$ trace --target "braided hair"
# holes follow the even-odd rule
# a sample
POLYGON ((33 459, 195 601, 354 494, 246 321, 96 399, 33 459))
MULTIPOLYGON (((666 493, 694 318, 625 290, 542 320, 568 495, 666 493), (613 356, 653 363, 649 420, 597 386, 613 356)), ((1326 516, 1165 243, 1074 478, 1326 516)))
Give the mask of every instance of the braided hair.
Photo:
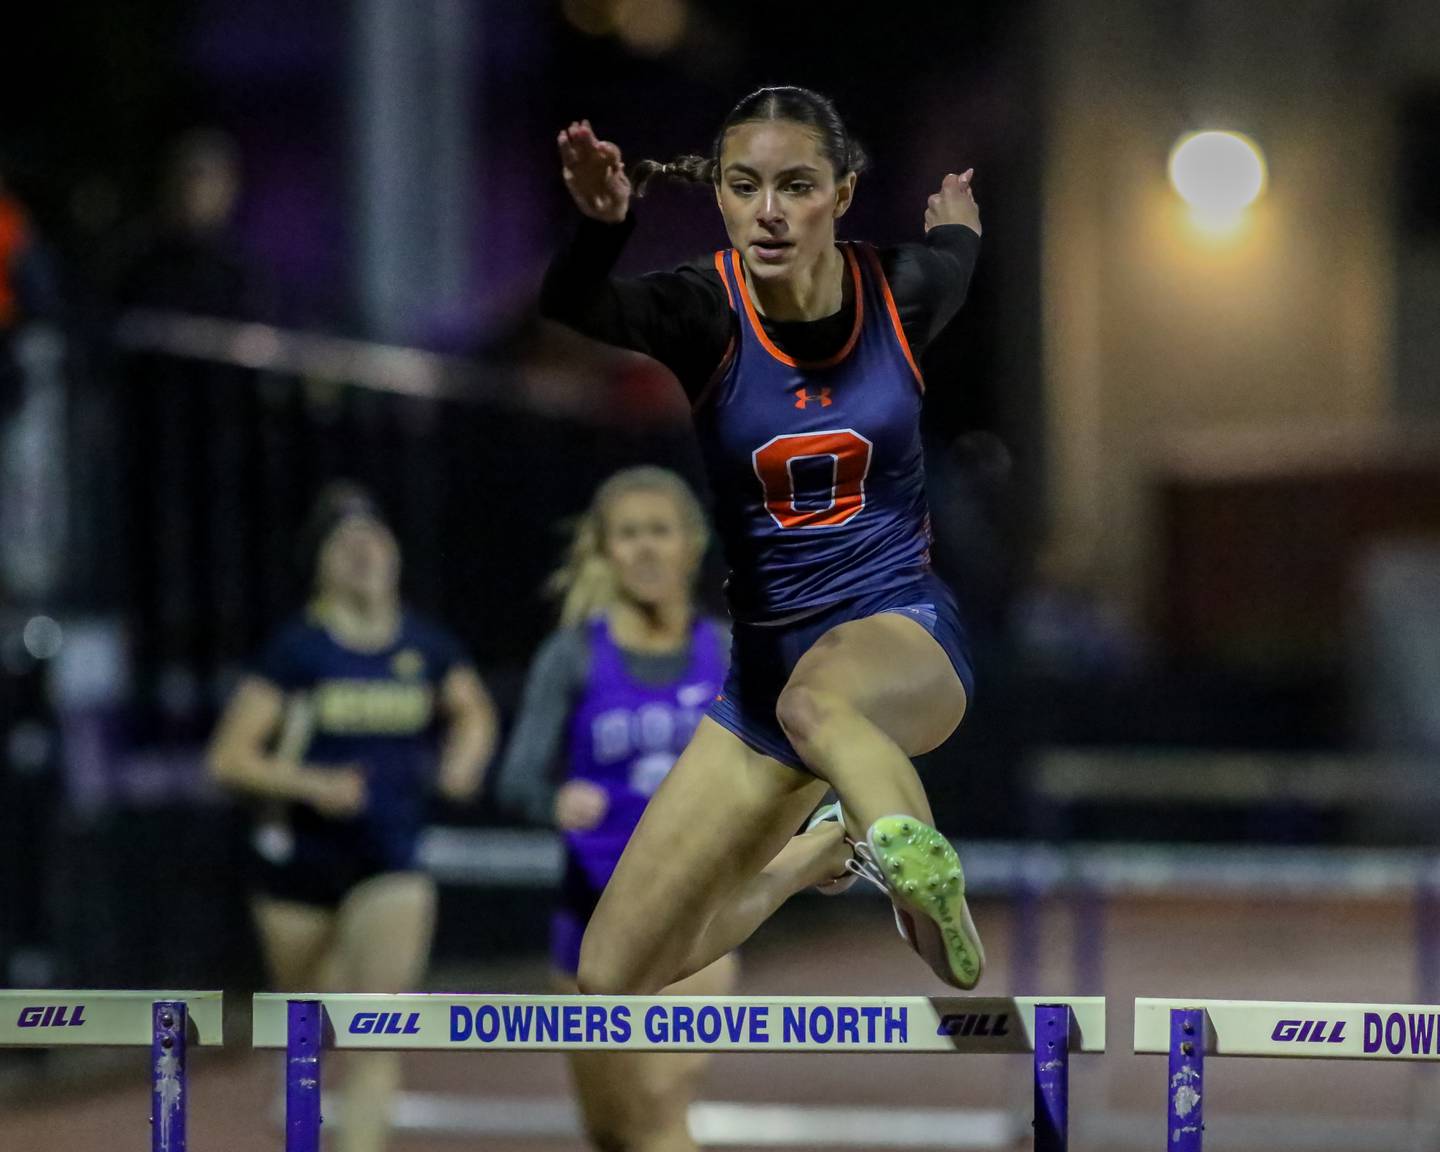
POLYGON ((740 100, 725 118, 716 134, 709 157, 691 154, 681 156, 669 162, 641 160, 628 173, 636 196, 644 196, 651 182, 657 179, 669 179, 681 182, 716 185, 719 181, 721 153, 725 139, 730 130, 743 123, 781 121, 798 124, 816 134, 821 151, 831 164, 837 181, 852 173, 862 172, 867 167, 867 157, 858 142, 853 139, 830 99, 809 89, 786 86, 762 88, 740 100))

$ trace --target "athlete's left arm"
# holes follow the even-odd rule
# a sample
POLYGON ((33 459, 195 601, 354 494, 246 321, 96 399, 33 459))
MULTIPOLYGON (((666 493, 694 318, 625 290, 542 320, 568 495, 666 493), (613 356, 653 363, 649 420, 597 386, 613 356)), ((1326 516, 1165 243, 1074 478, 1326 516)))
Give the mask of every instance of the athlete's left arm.
POLYGON ((498 717, 494 702, 473 667, 466 664, 452 666, 443 679, 440 688, 440 706, 447 721, 436 788, 444 799, 457 803, 472 800, 483 783, 484 773, 493 756, 497 743, 498 717))
POLYGON ((890 286, 912 355, 918 360, 926 348, 963 306, 980 249, 980 237, 966 225, 952 224, 932 228, 921 243, 904 244, 880 250, 881 263, 890 286))
POLYGON ((925 240, 882 250, 881 259, 912 354, 918 360, 926 347, 963 306, 979 254, 981 229, 978 206, 971 187, 973 170, 946 176, 939 191, 929 198, 924 218, 925 240))

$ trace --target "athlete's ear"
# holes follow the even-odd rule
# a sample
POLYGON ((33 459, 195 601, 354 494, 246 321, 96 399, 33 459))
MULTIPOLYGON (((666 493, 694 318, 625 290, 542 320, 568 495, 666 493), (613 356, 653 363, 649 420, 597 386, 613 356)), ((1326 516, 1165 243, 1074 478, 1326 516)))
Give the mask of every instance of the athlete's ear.
POLYGON ((834 218, 837 219, 844 215, 852 203, 857 181, 857 173, 851 172, 842 180, 837 183, 834 218))

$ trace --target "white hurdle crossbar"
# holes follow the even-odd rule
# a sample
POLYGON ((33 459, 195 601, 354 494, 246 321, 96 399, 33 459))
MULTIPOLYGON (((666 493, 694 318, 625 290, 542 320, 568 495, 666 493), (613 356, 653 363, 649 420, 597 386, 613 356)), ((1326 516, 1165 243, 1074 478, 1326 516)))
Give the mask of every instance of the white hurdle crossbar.
POLYGON ((1202 1152, 1205 1055, 1223 1056, 1414 1061, 1440 1061, 1440 1006, 1266 1001, 1141 998, 1135 1004, 1134 1052, 1169 1055, 1167 1147, 1171 1152, 1202 1152))
POLYGON ((149 1047, 151 1051, 151 1152, 186 1152, 187 1081, 186 1056, 188 1044, 221 1045, 223 1004, 221 992, 72 990, 43 989, 0 991, 0 1047, 149 1047))
POLYGON ((841 997, 648 997, 477 995, 258 994, 254 999, 252 1044, 258 1048, 287 1050, 286 1152, 319 1152, 321 1058, 325 1049, 476 1051, 564 1050, 830 1052, 1035 1053, 1035 1147, 1038 1152, 1065 1152, 1068 1141, 1068 1054, 1105 1051, 1105 1003, 1103 998, 841 997))

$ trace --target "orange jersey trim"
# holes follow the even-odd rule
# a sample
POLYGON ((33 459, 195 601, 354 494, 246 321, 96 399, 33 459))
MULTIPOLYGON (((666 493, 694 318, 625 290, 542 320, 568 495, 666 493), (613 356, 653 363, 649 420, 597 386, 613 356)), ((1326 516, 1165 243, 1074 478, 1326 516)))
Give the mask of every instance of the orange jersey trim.
MULTIPOLYGON (((720 360, 709 379, 697 395, 692 405, 692 411, 697 411, 709 401, 728 370, 734 358, 739 343, 733 333, 720 360)), ((714 254, 714 265, 725 291, 731 312, 735 311, 735 300, 725 273, 724 265, 726 250, 717 250, 714 254)))
POLYGON ((725 250, 719 250, 714 253, 714 262, 716 270, 724 287, 731 310, 735 310, 735 303, 728 280, 725 275, 724 266, 725 250))
POLYGON ((915 379, 918 388, 922 395, 926 392, 923 376, 914 358, 890 288, 877 254, 871 246, 865 245, 864 250, 870 263, 877 282, 881 287, 892 326, 902 351, 915 379))
POLYGON ((745 310, 752 330, 761 344, 772 357, 787 366, 803 369, 822 369, 832 367, 846 359, 857 343, 863 325, 864 297, 860 268, 849 244, 842 249, 851 272, 855 298, 855 318, 851 333, 845 344, 835 355, 818 362, 800 362, 785 354, 769 339, 760 322, 748 291, 738 250, 731 249, 731 261, 736 283, 744 299, 745 310))

